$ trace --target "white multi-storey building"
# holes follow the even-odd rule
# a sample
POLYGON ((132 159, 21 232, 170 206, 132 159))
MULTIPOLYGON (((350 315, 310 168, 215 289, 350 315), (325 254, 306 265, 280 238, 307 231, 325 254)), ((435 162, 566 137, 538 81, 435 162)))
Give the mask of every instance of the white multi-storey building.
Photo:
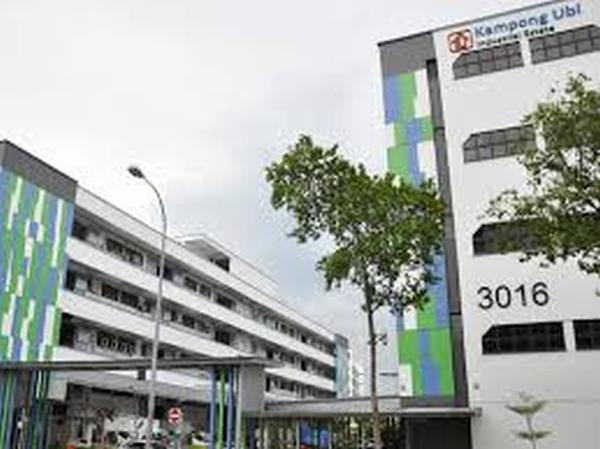
POLYGON ((550 2, 489 17, 480 18, 380 44, 382 64, 386 122, 392 128, 393 142, 388 151, 389 170, 415 182, 429 176, 436 180, 448 209, 444 255, 436 264, 442 280, 432 292, 432 302, 424 310, 408 311, 398 324, 399 366, 398 393, 422 405, 470 406, 482 412, 467 425, 440 421, 417 425, 448 431, 413 433, 411 448, 434 447, 432 441, 452 448, 500 449, 520 447, 513 432, 524 429, 524 421, 505 407, 517 401, 517 393, 526 392, 549 402, 535 418, 537 428, 553 431, 540 445, 545 448, 596 447, 599 435, 600 391, 595 380, 600 367, 600 307, 597 277, 584 275, 572 262, 542 268, 536 262, 520 263, 518 254, 502 254, 495 238, 511 227, 512 223, 495 223, 484 215, 490 200, 508 188, 525 189, 525 174, 516 157, 523 145, 543 144, 533 130, 523 125, 522 119, 572 74, 585 73, 597 88, 600 81, 600 2, 590 0, 550 2))
MULTIPOLYGON (((3 303, 8 312, 4 318, 1 360, 32 360, 49 357, 50 350, 39 356, 22 348, 53 347, 52 360, 93 360, 149 357, 153 332, 153 315, 155 307, 160 240, 159 232, 81 187, 76 182, 5 140, 0 143, 1 173, 5 177, 6 213, 14 212, 15 220, 23 219, 25 232, 40 234, 42 228, 56 237, 51 249, 56 247, 58 273, 49 287, 56 290, 56 304, 45 313, 57 313, 62 324, 49 333, 47 324, 39 323, 39 337, 17 330, 31 325, 20 308, 20 301, 3 303), (50 211, 58 204, 58 212, 40 213, 29 207, 31 198, 47 199, 50 211), (67 255, 61 267, 61 246, 67 255), (60 223, 53 216, 65 217, 60 223)), ((181 358, 193 356, 221 357, 251 355, 279 362, 277 367, 266 369, 266 400, 336 397, 336 374, 345 376, 346 364, 336 362, 336 352, 345 354, 346 348, 336 351, 336 339, 346 340, 297 312, 276 297, 274 282, 258 270, 209 238, 198 236, 176 240, 167 238, 159 358, 181 358)), ((122 417, 143 416, 144 401, 135 376, 112 373, 69 373, 56 376, 51 395, 65 406, 55 405, 55 422, 62 426, 60 440, 75 438, 92 439, 98 410, 111 410, 122 417)), ((180 372, 158 372, 158 415, 174 403, 190 405, 190 413, 196 426, 204 421, 208 381, 180 372)), ((24 258, 25 277, 35 284, 45 271, 30 271, 24 258)), ((41 266, 48 261, 41 251, 39 259, 34 265, 41 266)), ((25 255, 30 244, 24 239, 25 255)))

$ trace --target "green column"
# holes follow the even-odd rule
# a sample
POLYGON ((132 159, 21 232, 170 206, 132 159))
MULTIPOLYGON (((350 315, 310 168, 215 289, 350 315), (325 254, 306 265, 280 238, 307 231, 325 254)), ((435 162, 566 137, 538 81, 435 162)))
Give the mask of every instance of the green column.
POLYGON ((223 449, 224 445, 224 433, 225 403, 226 371, 222 369, 219 374, 219 393, 218 412, 217 435, 217 449, 223 449))

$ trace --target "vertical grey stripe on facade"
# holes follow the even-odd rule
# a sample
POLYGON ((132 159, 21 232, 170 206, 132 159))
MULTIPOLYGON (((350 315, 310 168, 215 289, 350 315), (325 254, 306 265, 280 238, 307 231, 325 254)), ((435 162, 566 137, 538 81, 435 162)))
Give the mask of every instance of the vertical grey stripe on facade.
POLYGON ((41 188, 69 202, 74 202, 77 188, 77 182, 73 179, 52 167, 36 157, 10 142, 3 139, 0 143, 0 166, 41 188))
POLYGON ((468 405, 468 388, 466 378, 466 370, 460 290, 455 230, 452 203, 450 176, 447 155, 448 151, 445 133, 441 93, 438 69, 436 60, 428 60, 426 65, 434 133, 434 144, 436 155, 438 182, 438 187, 442 198, 446 205, 444 248, 447 292, 449 301, 450 327, 453 351, 453 366, 455 378, 456 396, 456 405, 463 406, 468 405))
POLYGON ((435 49, 432 33, 426 33, 413 36, 409 38, 382 44, 379 45, 382 71, 383 77, 425 69, 427 61, 435 59, 435 49))

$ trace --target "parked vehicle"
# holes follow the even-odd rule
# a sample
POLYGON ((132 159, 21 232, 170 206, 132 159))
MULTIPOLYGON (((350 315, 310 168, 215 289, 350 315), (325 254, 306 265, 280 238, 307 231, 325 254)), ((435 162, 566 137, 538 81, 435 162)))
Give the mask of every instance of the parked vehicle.
MULTIPOLYGON (((145 441, 141 440, 136 441, 128 442, 121 446, 121 449, 145 449, 145 441)), ((160 442, 156 441, 155 441, 151 443, 151 448, 154 449, 168 449, 166 445, 160 442)))

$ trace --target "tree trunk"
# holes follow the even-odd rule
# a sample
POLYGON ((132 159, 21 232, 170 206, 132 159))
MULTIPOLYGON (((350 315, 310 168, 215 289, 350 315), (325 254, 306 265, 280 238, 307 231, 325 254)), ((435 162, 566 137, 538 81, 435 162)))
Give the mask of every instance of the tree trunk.
POLYGON ((366 291, 366 297, 368 324, 368 328, 370 352, 370 372, 372 417, 374 444, 374 449, 382 449, 382 445, 379 413, 377 395, 377 356, 376 352, 377 346, 377 342, 374 325, 373 308, 371 302, 370 293, 366 291))

